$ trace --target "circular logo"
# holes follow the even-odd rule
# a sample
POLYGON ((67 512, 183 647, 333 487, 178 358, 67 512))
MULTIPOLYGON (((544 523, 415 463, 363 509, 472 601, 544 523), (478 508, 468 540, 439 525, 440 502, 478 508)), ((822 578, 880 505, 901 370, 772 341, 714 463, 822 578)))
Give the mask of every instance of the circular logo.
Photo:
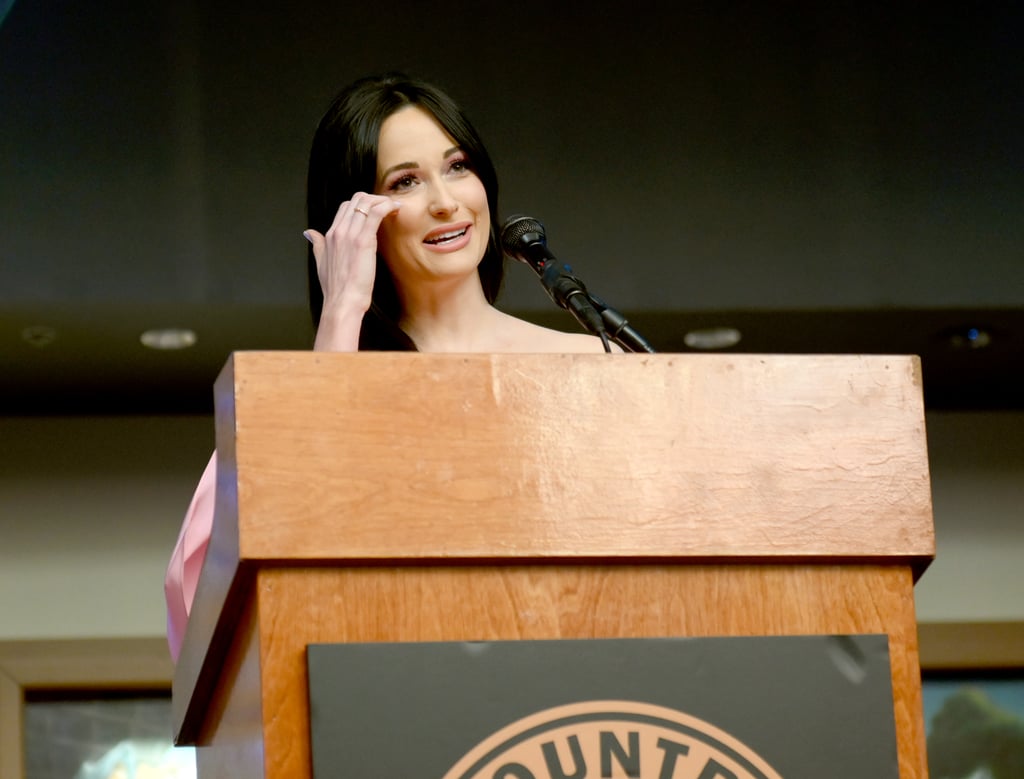
POLYGON ((506 726, 474 747, 446 773, 443 779, 625 779, 631 777, 658 779, 782 779, 761 756, 725 731, 686 713, 653 704, 629 701, 588 701, 551 708, 528 716, 506 726))

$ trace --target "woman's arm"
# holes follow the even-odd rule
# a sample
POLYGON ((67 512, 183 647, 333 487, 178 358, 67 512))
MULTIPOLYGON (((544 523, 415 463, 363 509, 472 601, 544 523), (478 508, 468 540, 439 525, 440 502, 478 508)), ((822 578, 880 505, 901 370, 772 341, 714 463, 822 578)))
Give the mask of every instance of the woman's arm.
MULTIPOLYGON (((325 235, 309 229, 304 234, 313 246, 320 284, 324 293, 324 306, 314 346, 319 351, 357 351, 362 320, 370 304, 376 265, 376 235, 381 221, 389 214, 397 210, 400 204, 386 197, 358 193, 340 206, 333 224, 325 235)), ((201 478, 187 512, 165 576, 168 640, 172 658, 177 662, 212 529, 216 488, 216 454, 214 452, 201 478)))
POLYGON ((340 206, 333 223, 325 235, 310 229, 303 234, 311 244, 316 262, 318 278, 324 297, 322 314, 318 326, 314 349, 320 351, 357 351, 362 320, 370 305, 376 269, 377 232, 384 218, 398 209, 401 203, 382 196, 358 193, 340 206))

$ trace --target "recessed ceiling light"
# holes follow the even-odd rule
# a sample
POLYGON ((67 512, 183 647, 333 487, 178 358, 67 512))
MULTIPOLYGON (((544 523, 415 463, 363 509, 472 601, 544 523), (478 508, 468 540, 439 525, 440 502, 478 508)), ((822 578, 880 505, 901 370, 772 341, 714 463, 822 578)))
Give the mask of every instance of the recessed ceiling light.
POLYGON ((32 325, 24 328, 21 332, 21 337, 23 341, 32 346, 38 348, 42 348, 50 346, 57 338, 57 332, 55 328, 45 325, 32 325))
POLYGON ((197 337, 194 331, 184 328, 162 328, 148 330, 142 333, 140 337, 141 343, 149 348, 160 350, 178 350, 191 347, 196 343, 197 337))
POLYGON ((741 332, 737 329, 729 327, 713 327, 694 330, 687 332, 684 337, 684 342, 689 348, 705 350, 723 349, 736 345, 741 339, 741 332))

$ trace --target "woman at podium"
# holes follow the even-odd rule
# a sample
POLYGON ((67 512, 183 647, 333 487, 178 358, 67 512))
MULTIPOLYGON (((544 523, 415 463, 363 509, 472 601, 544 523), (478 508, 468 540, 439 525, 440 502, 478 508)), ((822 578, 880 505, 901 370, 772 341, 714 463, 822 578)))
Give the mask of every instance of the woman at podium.
MULTIPOLYGON (((389 350, 466 353, 538 353, 601 352, 605 347, 597 337, 547 329, 503 313, 493 306, 503 279, 503 256, 497 234, 497 176, 485 147, 461 108, 439 88, 395 73, 358 80, 336 98, 320 122, 313 139, 307 185, 309 295, 316 336, 313 349, 326 351, 389 350)), ((212 526, 217 454, 212 455, 187 512, 165 577, 170 653, 177 660, 212 526)))

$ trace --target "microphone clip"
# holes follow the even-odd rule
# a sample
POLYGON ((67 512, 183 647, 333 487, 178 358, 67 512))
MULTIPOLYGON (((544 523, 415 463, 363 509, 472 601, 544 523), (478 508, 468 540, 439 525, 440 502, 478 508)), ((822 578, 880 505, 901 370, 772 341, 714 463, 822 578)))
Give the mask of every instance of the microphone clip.
POLYGON ((570 312, 585 330, 601 338, 607 352, 611 351, 609 336, 625 351, 654 353, 654 349, 631 327, 624 316, 587 291, 586 286, 573 272, 571 267, 558 261, 547 248, 545 230, 542 223, 530 217, 518 215, 507 219, 501 229, 500 241, 503 251, 510 256, 530 266, 538 275, 547 294, 555 304, 570 312))
POLYGON ((584 329, 593 334, 599 336, 606 332, 605 322, 595 308, 583 282, 572 273, 572 268, 550 258, 541 269, 540 280, 552 301, 572 314, 584 329))

